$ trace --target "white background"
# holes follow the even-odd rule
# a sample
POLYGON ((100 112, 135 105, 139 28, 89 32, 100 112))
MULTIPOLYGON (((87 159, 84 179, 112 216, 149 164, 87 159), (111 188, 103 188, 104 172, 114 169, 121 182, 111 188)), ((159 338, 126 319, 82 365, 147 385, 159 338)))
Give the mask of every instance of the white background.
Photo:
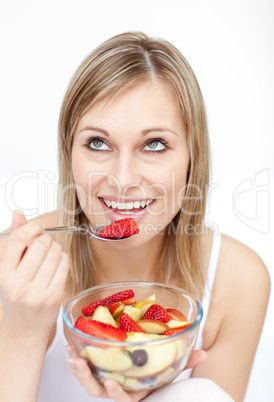
MULTIPOLYGON (((271 253, 274 242, 273 219, 274 139, 274 79, 274 4, 272 0, 176 0, 151 0, 134 2, 129 0, 102 1, 82 0, 56 0, 42 1, 14 0, 1 2, 0 11, 1 50, 0 59, 1 72, 0 77, 0 118, 1 136, 0 159, 0 231, 10 225, 12 209, 20 207, 29 217, 54 209, 57 177, 57 143, 56 138, 58 115, 62 99, 71 76, 82 60, 93 48, 109 37, 130 30, 141 30, 151 36, 163 37, 173 43, 184 55, 193 67, 203 92, 207 109, 212 149, 213 175, 206 221, 251 247, 263 258, 274 279, 274 265, 271 253)), ((274 303, 272 294, 263 333, 255 361, 245 402, 274 401, 273 379, 274 303)))

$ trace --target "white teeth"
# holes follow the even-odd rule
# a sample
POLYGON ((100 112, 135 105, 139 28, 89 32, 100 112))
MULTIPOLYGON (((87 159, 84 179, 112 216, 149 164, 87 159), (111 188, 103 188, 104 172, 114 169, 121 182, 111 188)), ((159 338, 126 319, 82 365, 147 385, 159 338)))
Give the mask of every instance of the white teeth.
MULTIPOLYGON (((149 205, 152 201, 151 198, 150 200, 146 200, 131 202, 126 203, 122 202, 117 202, 108 200, 104 200, 104 204, 105 203, 107 207, 120 210, 126 210, 139 209, 140 207, 144 208, 149 205)), ((122 213, 129 214, 129 212, 125 211, 122 213)))
POLYGON ((134 203, 132 202, 127 203, 125 205, 127 210, 128 209, 133 209, 134 205, 134 203))

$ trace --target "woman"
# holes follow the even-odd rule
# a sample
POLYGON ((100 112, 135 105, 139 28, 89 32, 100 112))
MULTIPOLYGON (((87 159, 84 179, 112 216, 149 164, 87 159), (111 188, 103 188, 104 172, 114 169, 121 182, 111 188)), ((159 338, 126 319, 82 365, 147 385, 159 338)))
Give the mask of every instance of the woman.
POLYGON ((178 380, 192 376, 191 380, 177 382, 151 394, 146 400, 168 400, 173 396, 194 400, 199 398, 198 391, 209 400, 243 400, 254 356, 264 320, 269 294, 269 276, 263 263, 255 253, 240 243, 226 236, 214 233, 203 225, 209 176, 209 145, 205 112, 202 96, 195 76, 185 58, 169 42, 149 38, 141 33, 126 33, 106 41, 85 59, 73 77, 64 99, 59 119, 59 156, 60 182, 57 213, 44 215, 29 223, 18 213, 13 215, 12 234, 7 242, 3 242, 0 266, 0 287, 3 313, 1 322, 0 345, 1 378, 5 380, 1 391, 6 400, 35 401, 39 390, 38 401, 66 401, 108 398, 121 402, 137 401, 145 397, 147 393, 126 393, 115 381, 107 380, 104 388, 94 380, 84 360, 76 358, 69 346, 71 370, 84 388, 69 374, 65 360, 62 330, 60 326, 60 305, 77 292, 94 285, 125 280, 143 280, 167 282, 186 289, 202 300, 205 314, 196 348, 205 350, 193 353, 188 364, 194 370, 184 372, 178 380), (58 238, 43 234, 44 227, 75 224, 84 227, 120 219, 126 216, 134 217, 140 228, 140 234, 123 242, 111 243, 101 242, 76 233, 64 234, 58 238), (30 384, 22 378, 22 366, 27 376, 32 379, 30 384))

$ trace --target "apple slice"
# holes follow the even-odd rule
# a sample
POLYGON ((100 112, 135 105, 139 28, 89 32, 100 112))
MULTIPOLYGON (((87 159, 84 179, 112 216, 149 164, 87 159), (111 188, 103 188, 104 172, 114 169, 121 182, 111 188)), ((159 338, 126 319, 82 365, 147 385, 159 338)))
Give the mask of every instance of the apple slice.
POLYGON ((169 328, 167 324, 157 320, 147 319, 143 320, 140 320, 136 322, 140 328, 141 327, 147 334, 161 334, 167 330, 169 328))
POLYGON ((155 304, 156 300, 156 295, 154 294, 153 294, 146 299, 143 299, 137 302, 132 306, 141 310, 141 314, 140 319, 141 319, 152 304, 155 304))
POLYGON ((132 391, 133 390, 137 391, 139 390, 143 390, 143 388, 142 383, 138 380, 134 378, 127 378, 129 377, 125 378, 123 385, 123 389, 126 390, 132 391))
POLYGON ((125 377, 122 375, 118 373, 101 370, 98 371, 100 372, 96 375, 103 381, 104 381, 107 379, 112 379, 119 383, 121 385, 123 385, 125 381, 125 377))
POLYGON ((177 341, 176 340, 177 352, 176 361, 181 359, 185 354, 187 349, 187 339, 181 339, 177 341))
POLYGON ((174 374, 176 370, 174 367, 171 366, 169 367, 157 375, 157 379, 156 380, 158 385, 159 381, 163 380, 167 380, 169 376, 174 374))
POLYGON ((92 317, 92 320, 99 321, 103 323, 111 325, 116 328, 117 328, 116 322, 115 321, 113 317, 108 308, 109 307, 100 306, 98 307, 97 307, 92 317))
POLYGON ((116 319, 123 313, 125 306, 125 304, 121 302, 118 302, 108 306, 108 308, 112 315, 114 319, 116 319))
POLYGON ((132 306, 126 305, 123 311, 123 312, 127 314, 135 321, 137 321, 141 319, 141 313, 142 313, 140 309, 132 306))
MULTIPOLYGON (((150 376, 156 376, 157 374, 171 366, 176 358, 177 352, 177 347, 175 343, 168 343, 155 346, 144 346, 144 350, 146 351, 148 357, 145 365, 139 367, 134 365, 130 368, 124 371, 123 374, 125 377, 144 378, 150 376)), ((134 347, 128 349, 132 354, 133 349, 138 350, 140 349, 140 345, 139 347, 134 347)))
POLYGON ((169 313, 173 320, 182 321, 182 322, 187 321, 188 321, 186 317, 180 310, 172 308, 168 309, 165 310, 169 313))
POLYGON ((95 366, 108 371, 123 371, 129 369, 133 364, 131 359, 129 355, 120 349, 118 348, 102 348, 91 346, 87 346, 85 349, 87 357, 95 366))
POLYGON ((145 342, 153 340, 161 339, 166 338, 166 336, 157 334, 150 334, 138 332, 128 332, 126 337, 125 342, 145 342))
POLYGON ((142 309, 141 308, 146 304, 156 302, 156 296, 157 295, 153 294, 146 299, 139 300, 139 301, 134 304, 134 307, 142 309))
POLYGON ((188 321, 183 322, 181 321, 174 320, 170 320, 167 324, 169 328, 177 328, 186 326, 190 324, 188 321))
POLYGON ((81 353, 79 353, 82 358, 88 359, 88 355, 86 351, 86 349, 84 349, 79 352, 81 353))

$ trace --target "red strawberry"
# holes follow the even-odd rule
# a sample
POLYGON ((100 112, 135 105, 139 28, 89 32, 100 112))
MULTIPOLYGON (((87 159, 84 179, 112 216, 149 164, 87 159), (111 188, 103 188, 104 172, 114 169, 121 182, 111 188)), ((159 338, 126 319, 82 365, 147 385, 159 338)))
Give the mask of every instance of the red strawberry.
POLYGON ((166 309, 165 309, 160 305, 156 304, 152 304, 146 312, 142 318, 143 319, 150 319, 157 320, 163 322, 167 322, 171 320, 171 316, 167 313, 166 309))
POLYGON ((102 339, 114 341, 124 341, 126 338, 126 334, 122 329, 113 327, 112 325, 106 324, 98 321, 92 320, 88 320, 84 322, 83 321, 79 329, 83 332, 84 332, 92 336, 102 339))
POLYGON ((103 304, 103 306, 108 306, 118 302, 123 302, 124 304, 131 304, 135 302, 135 295, 133 291, 134 290, 129 289, 128 290, 122 291, 114 294, 102 300, 103 304))
POLYGON ((135 234, 139 234, 139 229, 134 219, 130 218, 125 218, 114 222, 104 228, 100 231, 99 236, 105 238, 122 238, 129 237, 135 234))
POLYGON ((131 289, 119 292, 101 300, 98 300, 83 308, 81 313, 85 316, 92 316, 97 307, 101 305, 104 306, 109 306, 113 304, 118 302, 122 302, 125 304, 132 304, 136 301, 134 292, 131 289))
POLYGON ((74 325, 74 327, 80 330, 82 329, 80 329, 82 325, 86 320, 81 316, 79 316, 76 321, 74 325))
POLYGON ((144 333, 144 330, 139 327, 135 322, 128 314, 124 313, 120 316, 120 329, 121 329, 126 332, 140 332, 144 333))
POLYGON ((99 300, 90 304, 82 309, 82 314, 87 317, 90 316, 92 316, 97 307, 103 304, 103 300, 99 300))
POLYGON ((176 334, 183 331, 191 325, 191 323, 189 323, 183 326, 184 327, 179 327, 166 330, 163 334, 168 336, 176 334))

